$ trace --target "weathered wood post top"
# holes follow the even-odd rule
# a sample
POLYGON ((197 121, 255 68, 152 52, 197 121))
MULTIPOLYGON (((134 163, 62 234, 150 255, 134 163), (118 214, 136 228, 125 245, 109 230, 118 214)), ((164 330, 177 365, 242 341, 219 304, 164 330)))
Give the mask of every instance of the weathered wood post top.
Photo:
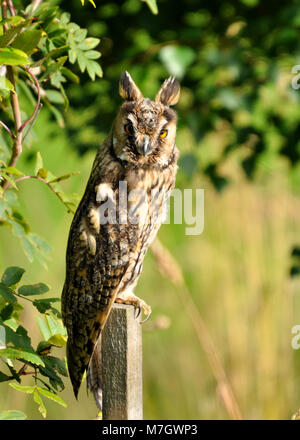
POLYGON ((133 305, 114 304, 111 311, 103 331, 101 347, 102 368, 103 410, 103 420, 141 420, 143 416, 142 372, 142 332, 140 318, 135 318, 136 311, 133 305))

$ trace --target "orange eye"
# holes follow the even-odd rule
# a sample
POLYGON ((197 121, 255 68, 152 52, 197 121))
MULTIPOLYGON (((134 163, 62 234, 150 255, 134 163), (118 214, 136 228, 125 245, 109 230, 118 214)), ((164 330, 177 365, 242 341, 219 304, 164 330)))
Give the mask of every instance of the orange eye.
POLYGON ((124 128, 126 133, 128 134, 132 134, 132 127, 130 123, 126 124, 125 123, 124 128))
POLYGON ((168 132, 168 131, 164 129, 165 130, 161 130, 160 134, 160 138, 165 138, 167 136, 168 132))

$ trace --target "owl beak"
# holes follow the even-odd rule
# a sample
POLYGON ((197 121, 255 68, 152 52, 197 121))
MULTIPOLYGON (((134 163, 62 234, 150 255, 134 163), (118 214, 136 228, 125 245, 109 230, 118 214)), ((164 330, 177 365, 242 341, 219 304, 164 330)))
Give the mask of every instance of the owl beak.
POLYGON ((150 152, 151 148, 150 143, 149 136, 145 136, 144 139, 144 141, 141 148, 141 153, 145 156, 150 152))

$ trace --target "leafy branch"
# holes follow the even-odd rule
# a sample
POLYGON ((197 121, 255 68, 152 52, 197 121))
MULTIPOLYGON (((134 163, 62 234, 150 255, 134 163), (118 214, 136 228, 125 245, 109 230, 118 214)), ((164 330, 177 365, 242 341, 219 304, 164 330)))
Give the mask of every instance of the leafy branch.
POLYGON ((0 371, 0 382, 13 381, 8 384, 18 391, 32 394, 35 402, 39 404, 39 410, 44 418, 46 414, 46 409, 42 402, 40 394, 66 407, 65 402, 57 395, 58 391, 64 389, 64 385, 60 375, 67 376, 65 362, 58 358, 51 356, 52 346, 61 347, 65 345, 67 339, 65 330, 62 324, 60 312, 52 305, 59 300, 55 298, 39 298, 49 291, 49 286, 43 283, 39 283, 31 285, 19 285, 25 271, 21 268, 13 266, 6 269, 2 276, 0 284, 0 352, 1 360, 9 371, 10 374, 0 371), (21 325, 21 318, 20 313, 24 308, 17 298, 29 301, 44 318, 37 318, 43 339, 39 343, 35 349, 32 345, 26 329, 21 325), (21 377, 30 375, 34 380, 34 386, 20 386, 21 377), (17 369, 15 362, 21 362, 22 366, 17 369), (44 387, 36 386, 39 381, 44 387))
MULTIPOLYGON (((44 266, 50 252, 50 248, 46 241, 31 231, 28 223, 20 210, 18 186, 23 181, 33 180, 41 182, 62 202, 69 212, 74 213, 78 197, 73 195, 66 195, 58 185, 78 172, 69 173, 57 177, 44 167, 41 154, 37 152, 34 173, 25 172, 16 167, 25 147, 31 143, 33 137, 29 135, 33 128, 43 104, 54 116, 59 126, 63 127, 64 113, 68 106, 68 99, 63 85, 68 81, 79 84, 79 78, 74 68, 76 63, 81 72, 87 71, 91 79, 102 76, 102 70, 97 60, 101 55, 96 49, 100 40, 87 36, 87 30, 70 21, 70 15, 48 1, 34 0, 24 10, 21 3, 16 10, 13 0, 3 0, 1 4, 0 41, 0 107, 3 112, 0 122, 1 131, 0 136, 0 226, 7 226, 19 240, 26 255, 31 262, 36 257, 44 266), (27 115, 28 101, 32 109, 27 115)), ((19 285, 25 269, 14 266, 6 269, 0 282, 0 359, 4 366, 4 370, 0 369, 0 382, 7 382, 14 389, 32 396, 42 416, 46 417, 47 412, 43 399, 50 399, 65 407, 66 403, 58 396, 58 392, 65 388, 61 376, 67 376, 65 361, 51 355, 51 347, 64 347, 67 338, 59 310, 54 305, 59 299, 55 297, 40 297, 49 291, 49 287, 43 283, 19 285), (37 321, 41 332, 42 338, 37 347, 33 347, 27 330, 21 325, 22 302, 30 303, 38 314, 37 321), (21 386, 21 378, 25 376, 31 376, 34 382, 33 386, 21 386)), ((25 419, 26 415, 17 411, 5 411, 0 414, 0 419, 25 419)))

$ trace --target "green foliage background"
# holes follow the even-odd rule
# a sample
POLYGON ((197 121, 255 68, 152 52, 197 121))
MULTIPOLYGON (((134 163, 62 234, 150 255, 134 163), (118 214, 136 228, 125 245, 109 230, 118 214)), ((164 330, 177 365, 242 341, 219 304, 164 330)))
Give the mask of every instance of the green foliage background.
MULTIPOLYGON (((88 30, 88 36, 102 39, 96 49, 101 52, 102 78, 92 82, 88 75, 80 74, 80 65, 64 64, 80 77, 80 84, 68 82, 62 84, 70 102, 67 110, 62 95, 51 95, 53 107, 44 105, 17 166, 29 175, 33 173, 37 152, 41 152, 44 166, 57 176, 80 171, 63 185, 66 193, 82 195, 96 150, 108 132, 121 99, 118 95, 118 80, 122 70, 128 70, 146 96, 153 97, 164 78, 171 74, 177 76, 182 86, 182 95, 177 107, 179 122, 177 142, 181 155, 177 188, 205 188, 205 229, 201 236, 185 236, 185 225, 164 225, 158 236, 177 259, 183 271, 186 283, 213 337, 244 418, 289 418, 300 408, 299 351, 291 349, 292 327, 300 323, 299 308, 299 277, 290 277, 291 266, 297 274, 297 252, 291 257, 292 249, 299 246, 300 220, 299 185, 300 181, 299 156, 300 91, 292 88, 292 67, 300 63, 300 10, 297 0, 287 2, 248 0, 218 2, 197 0, 158 0, 158 14, 153 14, 141 0, 97 1, 97 9, 87 3, 60 1, 53 2, 71 14, 71 20, 88 30)), ((152 305, 152 320, 144 326, 144 389, 145 419, 220 419, 228 416, 218 396, 217 384, 175 287, 158 272, 155 259, 148 253, 136 293, 152 305), (168 317, 171 325, 167 329, 159 328, 162 317, 168 317)), ((25 267, 24 284, 44 282, 51 286, 51 297, 60 296, 64 278, 64 258, 71 216, 48 188, 33 180, 19 183, 21 210, 33 231, 45 239, 52 247, 47 271, 37 260, 31 263, 26 259, 18 240, 5 228, 0 228, 0 262, 2 273, 7 266, 25 267)), ((49 402, 48 418, 94 418, 95 409, 92 397, 87 397, 83 385, 78 404, 73 397, 69 381, 65 379, 66 389, 60 394, 68 405, 65 409, 49 402)), ((32 418, 42 417, 28 397, 0 383, 0 409, 19 409, 32 418)), ((33 310, 25 307, 24 320, 35 344, 39 342, 40 336, 33 310)), ((23 94, 22 101, 29 114, 33 105, 23 94)))

